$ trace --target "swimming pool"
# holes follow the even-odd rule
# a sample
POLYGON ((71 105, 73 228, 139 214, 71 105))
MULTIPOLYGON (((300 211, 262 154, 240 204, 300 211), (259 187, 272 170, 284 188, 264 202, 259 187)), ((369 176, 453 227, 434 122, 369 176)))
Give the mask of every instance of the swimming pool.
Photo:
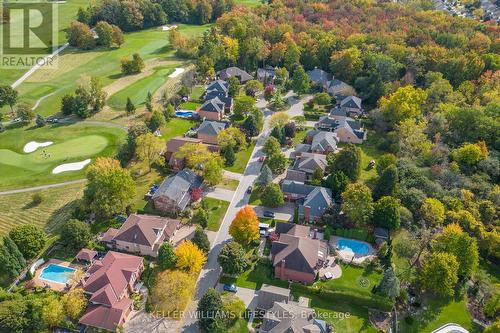
POLYGON ((192 117, 194 112, 192 111, 177 111, 175 112, 176 116, 181 117, 192 117))
POLYGON ((338 239, 337 242, 337 247, 341 250, 345 250, 352 251, 354 254, 359 255, 366 255, 370 253, 370 249, 368 245, 366 243, 359 241, 351 239, 338 239))
POLYGON ((55 264, 50 264, 43 269, 40 278, 44 280, 65 284, 70 280, 76 270, 76 269, 68 267, 55 264))

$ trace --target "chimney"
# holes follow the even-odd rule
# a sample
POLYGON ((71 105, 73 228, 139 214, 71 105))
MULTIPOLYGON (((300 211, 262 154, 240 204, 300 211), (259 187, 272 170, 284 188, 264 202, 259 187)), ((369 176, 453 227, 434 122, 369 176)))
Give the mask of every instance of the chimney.
POLYGON ((304 221, 309 222, 310 218, 310 208, 311 210, 310 206, 304 206, 304 221))
POLYGON ((285 260, 282 260, 280 264, 280 279, 285 280, 286 280, 285 267, 285 260))

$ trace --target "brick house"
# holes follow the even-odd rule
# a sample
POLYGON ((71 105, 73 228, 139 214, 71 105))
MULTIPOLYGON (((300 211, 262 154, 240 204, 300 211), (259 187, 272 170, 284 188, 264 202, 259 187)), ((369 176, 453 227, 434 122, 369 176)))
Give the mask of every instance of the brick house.
POLYGON ((217 138, 218 134, 224 129, 226 128, 227 124, 222 122, 212 121, 206 120, 201 123, 199 127, 196 131, 198 139, 201 139, 203 143, 218 145, 216 144, 218 143, 217 138))
POLYGON ((301 182, 310 181, 314 172, 318 169, 322 170, 325 173, 327 166, 326 156, 322 154, 305 153, 300 153, 300 155, 295 155, 296 157, 294 162, 290 168, 287 171, 286 179, 293 180, 301 182))
POLYGON ((155 209, 166 213, 177 214, 185 210, 185 209, 191 201, 191 194, 193 189, 201 187, 202 183, 202 179, 191 170, 186 168, 176 174, 165 179, 154 194, 151 200, 152 200, 155 209))
MULTIPOLYGON (((165 159, 172 169, 174 171, 179 171, 185 168, 185 162, 184 158, 178 158, 174 155, 179 149, 181 147, 186 144, 204 144, 202 139, 177 136, 171 139, 167 142, 166 149, 165 154, 164 152, 165 159)), ((212 152, 219 152, 219 147, 215 145, 207 145, 208 150, 212 152)))
POLYGON ((282 183, 282 189, 285 200, 295 202, 298 209, 298 215, 300 220, 312 223, 319 221, 326 209, 333 205, 333 200, 332 193, 330 189, 318 186, 309 185, 296 181, 285 179, 282 183))
POLYGON ((215 97, 205 101, 196 111, 201 118, 204 119, 216 121, 220 121, 224 118, 225 103, 221 101, 220 97, 215 97))

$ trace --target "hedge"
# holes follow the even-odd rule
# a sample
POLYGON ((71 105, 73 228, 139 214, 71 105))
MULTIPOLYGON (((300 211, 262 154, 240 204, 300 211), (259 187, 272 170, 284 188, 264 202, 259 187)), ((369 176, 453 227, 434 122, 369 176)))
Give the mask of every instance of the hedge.
POLYGON ((370 243, 374 243, 374 239, 375 240, 373 235, 367 231, 362 229, 351 229, 341 228, 337 228, 333 230, 333 231, 336 236, 360 240, 362 241, 366 241, 370 243))
POLYGON ((374 294, 361 294, 352 290, 333 290, 322 287, 318 288, 311 286, 306 286, 296 283, 292 283, 292 291, 304 294, 317 295, 315 296, 325 301, 336 302, 336 303, 343 302, 357 306, 381 310, 382 311, 388 312, 392 310, 395 302, 388 298, 374 294))

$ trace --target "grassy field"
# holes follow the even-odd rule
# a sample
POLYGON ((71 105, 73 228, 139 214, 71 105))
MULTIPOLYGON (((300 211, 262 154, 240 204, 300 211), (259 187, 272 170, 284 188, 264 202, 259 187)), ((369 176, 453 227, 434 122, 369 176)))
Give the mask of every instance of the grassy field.
POLYGON ((71 212, 75 205, 75 200, 80 199, 83 194, 84 182, 71 185, 43 190, 36 192, 13 194, 0 196, 0 231, 0 235, 6 234, 15 226, 23 224, 33 223, 43 228, 50 233, 56 232, 58 228, 71 217, 71 212), (35 193, 40 193, 43 198, 42 202, 37 205, 32 204, 31 196, 35 193))
POLYGON ((98 156, 111 156, 116 152, 119 145, 123 142, 126 132, 116 127, 81 124, 57 125, 40 128, 31 128, 25 127, 8 130, 0 134, 0 189, 27 187, 82 178, 85 170, 65 172, 58 174, 52 174, 52 169, 61 164, 80 161, 98 156), (23 148, 29 141, 36 141, 40 142, 53 141, 52 145, 37 150, 31 153, 24 153, 23 148))
POLYGON ((367 295, 371 294, 371 289, 378 284, 382 276, 382 274, 369 268, 365 268, 357 267, 345 264, 340 264, 342 271, 341 278, 315 282, 315 286, 319 285, 334 290, 348 290, 367 295))
POLYGON ((168 75, 172 73, 175 69, 175 65, 170 66, 160 66, 155 68, 153 74, 137 81, 109 97, 107 104, 114 109, 123 110, 125 109, 127 98, 130 98, 135 106, 140 106, 145 104, 148 93, 149 91, 152 95, 169 79, 168 75))
POLYGON ((236 159, 234 165, 229 167, 225 167, 226 170, 233 172, 240 173, 244 173, 245 170, 249 159, 250 159, 252 153, 255 146, 255 141, 252 141, 247 147, 241 150, 234 155, 236 155, 236 159))
POLYGON ((229 206, 229 202, 217 199, 205 197, 203 200, 208 206, 207 210, 209 215, 208 227, 206 228, 211 231, 218 231, 223 218, 229 206))
POLYGON ((192 120, 185 119, 179 118, 172 118, 167 124, 160 129, 161 134, 162 134, 161 138, 167 142, 172 138, 178 136, 182 136, 191 128, 196 125, 196 121, 192 120))
POLYGON ((194 102, 190 101, 191 102, 182 103, 184 104, 179 105, 179 109, 187 110, 191 110, 194 111, 199 107, 201 106, 201 103, 194 102))
POLYGON ((231 190, 236 190, 239 184, 239 181, 237 180, 225 178, 224 177, 220 183, 216 185, 216 187, 231 190))

